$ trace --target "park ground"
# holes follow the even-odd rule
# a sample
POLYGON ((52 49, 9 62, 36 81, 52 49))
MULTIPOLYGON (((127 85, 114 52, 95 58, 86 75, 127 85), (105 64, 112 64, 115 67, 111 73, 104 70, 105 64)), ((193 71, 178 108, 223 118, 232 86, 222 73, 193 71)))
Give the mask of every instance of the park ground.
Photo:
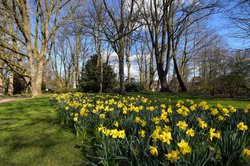
MULTIPOLYGON (((77 137, 70 129, 63 126, 56 120, 56 114, 51 112, 51 108, 48 95, 38 98, 21 99, 0 103, 0 166, 11 165, 15 165, 19 166, 26 165, 32 165, 36 166, 41 165, 51 166, 68 165, 84 165, 85 160, 78 147, 84 145, 88 149, 88 140, 87 136, 77 137)), ((196 102, 204 100, 213 105, 219 102, 225 106, 231 105, 238 108, 243 108, 245 105, 250 104, 250 99, 209 98, 184 94, 176 94, 150 93, 128 93, 127 96, 135 96, 139 95, 147 97, 151 99, 159 100, 163 101, 171 99, 171 103, 180 99, 184 100, 188 99, 192 99, 196 102)))

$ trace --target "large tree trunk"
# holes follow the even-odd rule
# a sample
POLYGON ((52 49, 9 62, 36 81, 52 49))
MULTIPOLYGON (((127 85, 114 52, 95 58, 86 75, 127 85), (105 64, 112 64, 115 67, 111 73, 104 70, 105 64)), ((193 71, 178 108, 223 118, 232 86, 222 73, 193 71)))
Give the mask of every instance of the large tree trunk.
POLYGON ((147 64, 148 66, 147 62, 147 58, 145 54, 144 59, 144 69, 145 69, 144 73, 144 77, 145 85, 149 84, 148 83, 148 68, 147 64))
POLYGON ((139 71, 140 83, 141 85, 143 82, 143 70, 141 68, 139 71))
POLYGON ((100 78, 99 83, 99 93, 102 93, 103 89, 103 64, 101 52, 101 43, 102 45, 101 41, 102 43, 101 39, 102 35, 101 37, 101 33, 102 32, 98 31, 97 44, 97 55, 98 57, 97 62, 97 66, 99 70, 100 68, 100 75, 99 80, 100 78))
POLYGON ((31 86, 32 96, 35 97, 42 95, 42 85, 43 73, 44 65, 42 61, 40 62, 36 65, 34 63, 30 63, 31 71, 31 86))
POLYGON ((131 76, 130 71, 131 67, 130 60, 129 56, 126 56, 126 60, 127 68, 128 75, 127 78, 128 82, 131 82, 131 76))
POLYGON ((42 89, 41 91, 42 83, 42 78, 43 77, 39 76, 35 78, 32 78, 31 85, 32 89, 31 87, 32 95, 34 97, 41 96, 42 94, 42 89))
POLYGON ((151 50, 150 61, 150 67, 149 71, 150 69, 149 74, 150 74, 149 77, 149 90, 151 90, 152 92, 153 86, 152 86, 154 82, 154 49, 151 50))
POLYGON ((157 68, 159 79, 161 84, 161 88, 160 91, 163 92, 170 92, 170 90, 167 84, 166 75, 166 74, 163 69, 163 65, 161 64, 157 64, 157 68))
POLYGON ((180 91, 185 92, 187 91, 187 89, 183 81, 179 71, 177 61, 175 55, 173 55, 174 67, 175 72, 177 76, 177 79, 179 83, 180 87, 180 91))
POLYGON ((181 77, 185 80, 187 80, 187 76, 185 75, 187 75, 185 71, 187 70, 187 61, 188 63, 187 56, 187 46, 189 41, 188 40, 188 28, 186 28, 185 33, 185 41, 184 45, 183 54, 181 59, 180 72, 181 77))
POLYGON ((81 42, 80 35, 77 35, 76 38, 76 61, 75 66, 76 64, 75 69, 75 77, 76 87, 78 87, 80 74, 80 70, 79 63, 81 48, 81 42))
POLYGON ((124 77, 124 45, 123 41, 120 41, 119 52, 118 56, 119 58, 119 76, 120 86, 119 93, 120 95, 124 95, 125 94, 125 90, 124 77))
POLYGON ((127 74, 127 79, 130 84, 131 81, 131 76, 130 71, 131 67, 130 58, 130 39, 128 39, 127 42, 126 57, 127 70, 128 76, 127 74))
POLYGON ((8 91, 8 95, 11 96, 13 96, 14 90, 14 84, 13 86, 14 80, 14 74, 13 70, 10 70, 9 79, 8 91))
POLYGON ((0 60, 0 96, 3 95, 4 95, 4 84, 3 71, 3 66, 4 64, 2 60, 0 60))
MULTIPOLYGON (((119 91, 120 95, 124 95, 125 94, 125 90, 124 75, 124 59, 125 43, 126 39, 124 37, 119 40, 118 58, 119 56, 119 73, 120 85, 120 89, 119 91)), ((120 1, 121 5, 121 11, 120 15, 121 21, 119 27, 121 30, 125 30, 124 26, 125 24, 124 16, 125 8, 125 0, 122 0, 120 1)), ((125 32, 122 32, 122 36, 123 34, 125 32)))
POLYGON ((102 93, 103 89, 103 64, 101 55, 100 53, 100 57, 97 59, 99 59, 100 69, 100 80, 99 89, 99 93, 102 93))

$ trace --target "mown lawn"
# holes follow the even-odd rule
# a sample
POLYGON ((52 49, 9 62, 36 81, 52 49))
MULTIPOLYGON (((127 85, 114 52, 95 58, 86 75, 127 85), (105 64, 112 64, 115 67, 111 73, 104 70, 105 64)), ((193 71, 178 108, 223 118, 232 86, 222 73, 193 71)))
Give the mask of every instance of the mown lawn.
POLYGON ((224 107, 231 105, 237 108, 243 108, 245 105, 250 104, 250 100, 248 97, 248 99, 226 98, 206 97, 199 95, 194 95, 186 93, 168 93, 150 92, 143 92, 141 93, 128 93, 125 95, 131 96, 135 96, 139 95, 155 100, 165 101, 169 101, 169 99, 174 103, 181 99, 182 100, 191 99, 196 102, 205 101, 210 104, 212 105, 216 105, 217 103, 221 103, 224 107))
POLYGON ((72 165, 79 165, 83 163, 82 155, 76 145, 81 144, 83 138, 77 137, 70 130, 63 127, 56 121, 56 114, 50 113, 50 107, 47 96, 43 98, 27 99, 23 99, 6 103, 0 103, 0 166, 11 165, 21 166, 22 165, 36 166, 41 165, 51 166, 72 165))

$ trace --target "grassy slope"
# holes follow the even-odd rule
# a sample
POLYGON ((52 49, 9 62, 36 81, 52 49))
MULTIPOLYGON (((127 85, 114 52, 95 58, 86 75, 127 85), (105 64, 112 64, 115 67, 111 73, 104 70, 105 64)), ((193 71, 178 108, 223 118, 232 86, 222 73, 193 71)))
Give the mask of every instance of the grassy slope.
POLYGON ((80 138, 75 136, 72 132, 63 128, 55 120, 57 115, 50 113, 50 107, 48 102, 48 98, 37 98, 35 99, 26 99, 0 104, 0 165, 9 165, 14 164, 19 166, 22 165, 35 165, 33 166, 42 165, 50 166, 65 165, 79 165, 82 161, 80 151, 74 147, 81 142, 80 138))

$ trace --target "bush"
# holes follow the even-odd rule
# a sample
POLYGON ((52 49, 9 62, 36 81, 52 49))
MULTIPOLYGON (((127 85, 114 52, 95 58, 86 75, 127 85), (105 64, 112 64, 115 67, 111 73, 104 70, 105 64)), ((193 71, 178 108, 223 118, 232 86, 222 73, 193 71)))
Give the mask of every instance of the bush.
POLYGON ((129 83, 125 84, 125 91, 128 92, 140 92, 144 90, 144 88, 142 84, 138 83, 131 82, 133 83, 129 83))
POLYGON ((224 107, 222 105, 212 106, 203 101, 197 104, 190 100, 182 101, 180 100, 176 103, 161 103, 155 100, 152 101, 144 97, 133 97, 94 95, 78 93, 55 96, 51 99, 54 109, 62 123, 72 126, 76 133, 79 135, 86 132, 90 133, 95 141, 91 145, 95 153, 93 156, 89 156, 89 164, 96 165, 198 165, 245 165, 249 164, 250 154, 250 133, 248 127, 250 123, 249 119, 250 115, 250 104, 243 109, 236 109, 232 106, 224 107))

